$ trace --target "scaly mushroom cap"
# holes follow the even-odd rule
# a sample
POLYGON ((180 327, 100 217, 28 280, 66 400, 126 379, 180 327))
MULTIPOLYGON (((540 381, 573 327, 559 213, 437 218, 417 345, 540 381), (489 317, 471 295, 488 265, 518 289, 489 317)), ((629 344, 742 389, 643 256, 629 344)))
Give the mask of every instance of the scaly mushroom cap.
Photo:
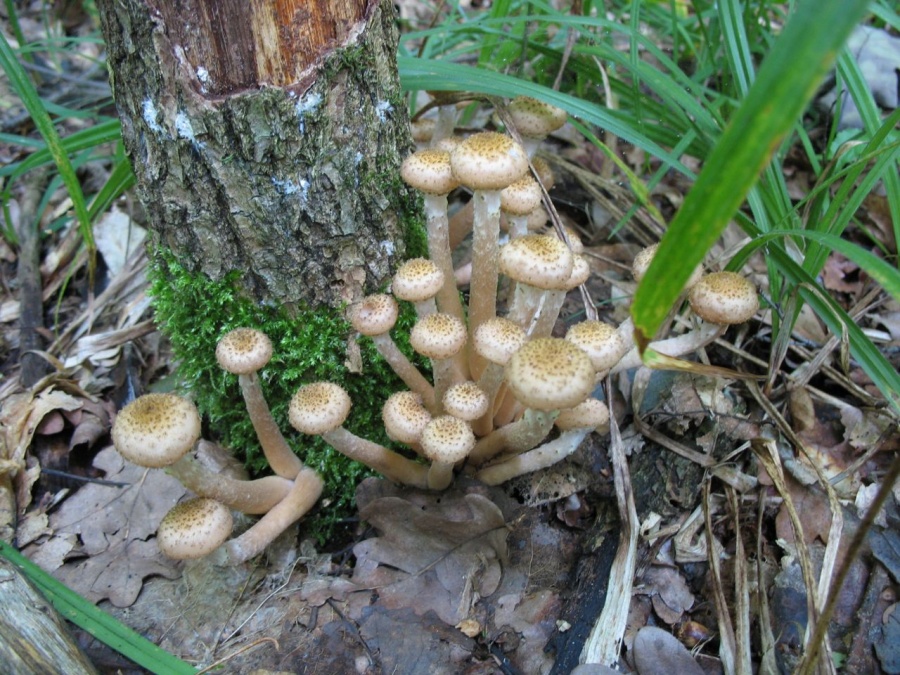
POLYGON ((426 427, 421 435, 420 442, 425 455, 430 461, 443 464, 452 464, 464 460, 475 446, 475 437, 470 426, 464 421, 449 415, 434 418, 426 427))
POLYGON ((336 384, 328 382, 317 382, 301 386, 294 395, 289 405, 289 422, 297 430, 308 435, 321 435, 342 426, 348 415, 351 407, 351 401, 349 396, 343 388, 336 384))
POLYGON ((572 272, 566 285, 566 289, 570 290, 575 288, 586 282, 590 276, 591 271, 590 266, 585 257, 577 254, 573 254, 573 267, 572 272))
POLYGON ((571 274, 574 262, 572 254, 567 245, 555 236, 530 234, 511 241, 500 248, 500 271, 514 280, 545 290, 565 289, 571 274))
POLYGON ((415 303, 424 301, 434 296, 444 284, 444 275, 435 263, 428 259, 422 258, 416 258, 405 262, 394 275, 392 283, 392 293, 399 299, 415 303))
POLYGON ((539 338, 528 342, 513 355, 506 367, 505 376, 507 383, 517 400, 527 407, 547 411, 574 407, 585 399, 593 390, 595 372, 590 359, 586 353, 569 341, 558 338, 539 338))
POLYGON ((722 271, 709 274, 700 279, 691 289, 688 300, 694 312, 704 320, 714 324, 728 325, 746 322, 754 316, 759 307, 756 287, 750 280, 735 272, 722 271))
POLYGON ((524 345, 527 339, 525 331, 518 323, 502 317, 495 317, 485 322, 476 329, 473 338, 473 345, 476 352, 489 361, 501 365, 505 365, 516 351, 524 345))
POLYGON ((589 356, 596 371, 600 372, 608 370, 618 363, 629 347, 624 338, 619 334, 614 326, 595 320, 586 320, 570 327, 567 332, 565 338, 583 350, 589 356))
POLYGON ((407 444, 417 443, 425 427, 431 420, 432 416, 424 406, 420 395, 409 391, 401 391, 391 395, 384 404, 382 411, 382 417, 387 435, 393 440, 407 444))
POLYGON ((159 468, 170 465, 189 452, 201 435, 201 421, 196 408, 192 402, 176 395, 167 393, 151 393, 137 398, 119 412, 112 429, 112 440, 119 453, 129 461, 144 467, 159 468))
POLYGON ((522 136, 534 138, 543 138, 562 127, 567 122, 567 115, 566 111, 536 99, 519 95, 509 103, 508 110, 518 131, 522 136))
POLYGON ((230 509, 217 500, 205 498, 195 498, 180 503, 171 509, 162 520, 157 532, 157 543, 162 553, 171 558, 179 560, 200 558, 214 551, 230 536, 233 526, 233 521, 230 509))
POLYGON ((419 320, 412 328, 409 338, 410 344, 416 352, 431 359, 446 359, 452 357, 462 349, 466 341, 466 329, 463 323, 452 315, 441 313, 434 313, 419 320))
POLYGON ((436 195, 448 194, 458 187, 459 182, 452 173, 450 161, 450 153, 444 150, 432 149, 425 149, 414 153, 405 159, 401 166, 401 177, 408 185, 425 193, 436 195))
POLYGON ((361 301, 351 307, 348 313, 348 319, 355 330, 366 336, 374 336, 384 334, 391 330, 396 322, 399 312, 397 303, 392 296, 385 294, 373 294, 366 297, 361 301))
POLYGON ((451 153, 450 158, 453 174, 459 182, 473 190, 502 190, 525 174, 528 169, 528 160, 525 150, 509 136, 493 132, 482 132, 469 137, 461 142, 457 148, 451 153))
POLYGON ((537 182, 528 172, 520 178, 501 190, 501 210, 508 214, 520 216, 525 216, 541 205, 542 193, 537 182))
POLYGON ((538 179, 543 185, 546 191, 550 191, 555 184, 555 176, 551 167, 547 162, 547 161, 540 157, 534 157, 532 160, 532 167, 533 167, 538 179))
POLYGON ((251 374, 263 368, 270 360, 273 350, 272 343, 266 334, 259 330, 248 328, 238 328, 229 332, 220 339, 216 349, 216 357, 219 364, 224 370, 234 374, 251 374))
POLYGON ((554 423, 562 431, 577 429, 595 429, 599 427, 604 427, 609 423, 610 413, 605 403, 595 398, 588 398, 572 408, 560 411, 554 423))
POLYGON ((471 421, 479 418, 487 412, 489 404, 488 396, 475 382, 467 381, 455 384, 448 388, 442 399, 443 406, 446 413, 465 421, 471 421))
MULTIPOLYGON (((640 282, 646 273, 660 244, 656 243, 643 249, 635 256, 632 266, 632 273, 635 281, 640 282)), ((703 274, 703 269, 702 264, 695 268, 685 285, 684 288, 689 289, 693 287, 701 278, 703 274)))

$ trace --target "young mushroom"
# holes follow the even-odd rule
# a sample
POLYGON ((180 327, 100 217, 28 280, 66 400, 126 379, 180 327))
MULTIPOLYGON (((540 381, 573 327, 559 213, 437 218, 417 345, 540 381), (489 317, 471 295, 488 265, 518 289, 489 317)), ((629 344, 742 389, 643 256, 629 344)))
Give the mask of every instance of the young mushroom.
POLYGON ((728 325, 743 323, 751 319, 759 308, 756 286, 746 278, 735 272, 724 271, 708 274, 701 279, 690 289, 689 300, 692 310, 703 320, 713 324, 728 325))
POLYGON ((444 284, 445 278, 439 267, 432 260, 421 258, 414 258, 403 263, 394 275, 391 289, 394 296, 399 299, 414 303, 419 319, 437 311, 434 298, 444 284))
POLYGON ((424 428, 420 441, 425 455, 432 463, 428 471, 427 480, 428 488, 434 490, 445 490, 452 481, 454 466, 465 459, 476 443, 470 426, 464 421, 450 415, 445 415, 434 419, 424 428))
POLYGON ((555 236, 530 234, 508 242, 500 250, 499 264, 501 272, 517 282, 515 293, 507 318, 519 324, 528 331, 544 297, 548 291, 566 289, 573 270, 574 261, 572 253, 566 244, 555 236))
POLYGON ((425 427, 431 420, 432 416, 424 406, 420 395, 410 391, 401 391, 393 394, 386 401, 382 409, 382 418, 387 436, 393 440, 408 445, 421 454, 419 440, 425 427))
POLYGON ((409 336, 410 344, 416 352, 431 359, 433 367, 435 401, 440 402, 447 388, 457 380, 456 366, 453 357, 462 352, 467 340, 466 326, 460 320, 448 314, 436 313, 425 316, 414 325, 409 336))
POLYGON ((518 96, 509 103, 507 108, 515 128, 523 138, 523 142, 530 158, 533 156, 542 141, 550 134, 564 126, 567 120, 567 115, 566 111, 534 98, 523 96, 518 96))
POLYGON ((238 328, 229 332, 221 338, 217 345, 216 356, 219 365, 228 372, 237 375, 249 417, 268 463, 276 475, 289 479, 294 479, 303 467, 302 463, 289 447, 275 422, 265 399, 257 373, 268 363, 272 355, 272 344, 267 335, 261 331, 248 328, 238 328))
POLYGON ((198 497, 179 503, 168 512, 161 521, 156 534, 157 542, 161 552, 168 557, 176 560, 195 559, 209 555, 228 539, 231 534, 233 526, 233 519, 229 508, 217 500, 198 497))
POLYGON ((427 468, 380 445, 362 438, 346 430, 342 426, 350 411, 351 401, 345 390, 337 384, 326 382, 316 382, 300 387, 290 402, 289 417, 291 425, 301 433, 320 436, 338 452, 373 469, 392 481, 422 488, 426 486, 427 468))
POLYGON ((614 326, 595 320, 587 320, 573 325, 568 329, 565 338, 583 350, 590 358, 596 372, 599 377, 617 364, 629 349, 630 345, 617 330, 614 326))

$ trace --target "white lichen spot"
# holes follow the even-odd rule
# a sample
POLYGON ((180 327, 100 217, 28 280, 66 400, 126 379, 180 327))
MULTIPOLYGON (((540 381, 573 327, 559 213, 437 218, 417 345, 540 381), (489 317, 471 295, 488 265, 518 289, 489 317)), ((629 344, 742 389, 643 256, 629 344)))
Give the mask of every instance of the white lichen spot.
POLYGON ((364 156, 361 152, 357 152, 354 158, 354 162, 357 167, 360 163, 361 163, 364 158, 364 156))
POLYGON ((201 84, 201 91, 205 94, 207 90, 207 87, 211 81, 209 72, 206 68, 202 66, 198 66, 196 70, 196 76, 198 80, 201 84))
POLYGON ((389 256, 393 256, 395 249, 394 243, 390 240, 386 240, 379 243, 380 247, 385 254, 389 256))
POLYGON ((299 130, 301 134, 305 133, 305 115, 316 110, 322 100, 322 96, 316 92, 311 92, 307 94, 295 104, 295 110, 299 120, 299 130))
POLYGON ((375 107, 376 114, 380 122, 384 123, 387 119, 387 114, 393 111, 393 106, 387 101, 379 101, 375 107))
POLYGON ((190 119, 184 111, 180 111, 176 114, 175 121, 175 126, 178 136, 191 142, 196 148, 202 148, 203 144, 197 141, 190 119))
POLYGON ((158 112, 153 101, 148 98, 144 100, 142 105, 143 115, 143 119, 150 129, 156 133, 162 134, 165 130, 158 124, 158 112))
POLYGON ((288 196, 297 194, 301 192, 300 186, 295 182, 288 180, 282 180, 272 177, 271 180, 274 186, 283 194, 288 196))

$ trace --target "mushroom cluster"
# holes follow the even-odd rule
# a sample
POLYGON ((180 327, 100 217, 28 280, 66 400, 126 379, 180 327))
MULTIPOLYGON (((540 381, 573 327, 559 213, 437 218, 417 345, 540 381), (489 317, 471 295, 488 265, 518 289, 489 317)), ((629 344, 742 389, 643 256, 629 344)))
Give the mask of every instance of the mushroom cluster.
MULTIPOLYGON (((348 318, 354 330, 369 339, 408 389, 392 395, 384 404, 383 419, 387 436, 407 449, 398 451, 355 435, 343 426, 351 409, 351 398, 337 383, 312 382, 299 387, 289 405, 289 423, 302 434, 317 435, 339 452, 398 483, 431 490, 445 490, 462 469, 491 486, 552 465, 574 452, 589 433, 608 427, 609 410, 593 393, 605 375, 640 365, 630 320, 617 327, 590 319, 571 326, 563 339, 551 336, 566 294, 586 281, 590 271, 576 233, 536 232, 548 219, 541 200, 553 181, 552 171, 533 154, 542 139, 565 123, 565 113, 530 99, 515 99, 508 107, 508 118, 527 143, 527 149, 505 133, 480 132, 463 139, 447 138, 406 158, 401 170, 403 180, 424 195, 429 258, 412 259, 398 268, 389 293, 371 294, 349 308, 348 318), (399 314, 398 300, 413 303, 418 318, 408 337, 412 348, 431 363, 431 374, 422 373, 398 347, 391 335, 399 314), (471 232, 472 262, 467 274, 454 269, 452 251, 471 232), (448 195, 461 187, 472 193, 467 207, 448 218, 448 195), (458 279, 468 281, 468 304, 462 302, 458 279)), ((122 410, 113 431, 114 444, 126 458, 147 467, 164 467, 200 497, 177 506, 162 524, 158 538, 163 551, 175 557, 198 557, 220 546, 231 535, 230 509, 263 516, 250 530, 223 545, 228 562, 251 558, 314 505, 322 490, 322 479, 292 452, 272 418, 256 376, 273 353, 268 338, 258 331, 239 329, 223 337, 216 352, 222 368, 237 375, 247 408, 265 455, 275 475, 249 481, 235 481, 205 471, 190 454, 200 435, 200 420, 191 402, 169 394, 147 394, 122 410)), ((649 345, 659 353, 673 358, 692 352, 720 335, 725 325, 747 321, 758 309, 755 286, 738 275, 726 271, 703 276, 700 269, 689 285, 689 300, 695 314, 707 322, 689 332, 649 345)), ((653 255, 652 247, 636 259, 634 274, 638 281, 653 255)))
POLYGON ((247 327, 228 332, 220 341, 215 355, 223 370, 237 375, 248 413, 265 456, 275 475, 249 480, 234 479, 205 468, 194 454, 201 442, 201 422, 196 406, 187 399, 171 393, 152 393, 141 396, 124 407, 117 416, 112 429, 113 443, 121 455, 135 464, 149 468, 164 468, 198 497, 178 504, 163 518, 157 533, 157 541, 162 553, 177 560, 203 557, 221 548, 224 564, 237 564, 258 555, 280 534, 309 511, 321 495, 324 483, 317 473, 303 464, 290 448, 276 425, 263 394, 257 373, 267 364, 272 354, 272 344, 264 333, 247 327), (263 516, 243 534, 229 540, 232 533, 232 509, 246 514, 263 516))

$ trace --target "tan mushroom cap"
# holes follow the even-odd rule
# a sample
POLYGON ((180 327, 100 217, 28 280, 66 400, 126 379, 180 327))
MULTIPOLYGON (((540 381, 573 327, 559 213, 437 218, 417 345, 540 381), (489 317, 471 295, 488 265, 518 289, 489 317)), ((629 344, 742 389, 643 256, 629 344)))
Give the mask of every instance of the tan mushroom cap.
POLYGON ((473 338, 473 345, 476 352, 489 361, 501 365, 506 365, 512 355, 524 345, 527 339, 527 335, 525 331, 517 322, 501 317, 495 317, 485 322, 476 329, 473 338))
POLYGON ((450 161, 454 175, 460 183, 474 190, 502 190, 525 174, 528 169, 528 159, 524 148, 508 136, 494 132, 482 132, 469 137, 461 142, 457 148, 450 154, 450 161))
POLYGON ((450 153, 444 150, 432 149, 425 149, 414 153, 405 159, 401 166, 401 177, 408 185, 425 193, 436 195, 448 194, 458 187, 459 182, 451 170, 450 153))
POLYGON ((119 412, 112 429, 112 440, 119 453, 129 461, 144 467, 159 468, 172 464, 189 452, 201 435, 201 421, 195 405, 190 401, 174 394, 164 393, 150 393, 135 399, 119 412))
MULTIPOLYGON (((640 282, 643 278, 653 259, 658 249, 659 243, 643 248, 635 257, 632 264, 632 274, 635 281, 640 282)), ((703 269, 702 264, 695 268, 685 285, 685 288, 691 288, 699 281, 703 274, 703 269)))
POLYGON ((593 389, 595 372, 590 359, 586 353, 569 341, 558 338, 539 338, 527 342, 510 360, 506 367, 505 376, 507 383, 517 400, 527 407, 547 411, 573 407, 586 399, 593 389))
POLYGON ((594 367, 597 372, 605 371, 615 366, 630 347, 614 326, 595 320, 587 320, 573 325, 568 329, 565 338, 583 350, 589 356, 594 367))
POLYGON ((433 261, 425 258, 415 258, 405 262, 394 275, 391 289, 394 295, 399 299, 415 303, 430 299, 440 290, 444 283, 444 274, 433 261))
POLYGON ((421 436, 420 440, 425 456, 434 463, 451 464, 464 460, 475 446, 475 437, 470 426, 465 421, 449 415, 434 418, 425 428, 421 436))
POLYGON ((471 421, 479 418, 486 413, 490 402, 486 393, 473 381, 463 381, 449 387, 442 398, 443 407, 446 413, 465 421, 471 421))
POLYGON ((537 182, 528 172, 520 178, 501 190, 501 210, 508 214, 520 216, 528 215, 542 203, 542 192, 537 182))
POLYGON ((532 166, 538 178, 548 192, 551 190, 555 183, 555 176, 552 168, 546 160, 541 157, 534 157, 532 160, 532 166))
POLYGON ((446 359, 452 357, 464 347, 467 336, 465 325, 458 319, 451 315, 443 313, 434 313, 420 319, 412 328, 409 338, 410 344, 416 352, 431 359, 446 359))
POLYGON ((500 271, 514 280, 545 290, 565 289, 571 275, 574 262, 572 254, 564 242, 554 236, 548 235, 529 234, 511 241, 500 248, 500 271))
POLYGON ((573 254, 573 265, 572 272, 566 285, 566 289, 573 289, 586 282, 589 278, 591 273, 591 269, 587 260, 583 255, 573 254))
POLYGON ((564 126, 567 120, 567 114, 565 110, 531 97, 518 96, 509 103, 508 110, 519 133, 523 136, 534 138, 542 138, 564 126))
POLYGON ((554 423, 562 431, 577 429, 595 429, 599 427, 605 427, 609 422, 610 416, 608 408, 605 403, 595 398, 588 398, 574 407, 560 411, 554 423))
POLYGON ((417 443, 425 427, 431 420, 432 416, 424 406, 420 395, 409 391, 401 391, 391 395, 384 404, 382 411, 382 417, 387 435, 393 440, 407 444, 417 443))
POLYGON ((162 520, 157 532, 157 543, 162 553, 171 558, 179 560, 200 558, 212 552, 228 539, 232 531, 233 521, 230 509, 217 500, 205 498, 195 498, 180 503, 171 509, 162 520))
POLYGON ((237 328, 227 333, 219 340, 216 350, 216 357, 219 364, 223 369, 233 374, 244 375, 256 372, 265 366, 269 361, 273 352, 273 347, 271 341, 266 334, 261 331, 250 328, 237 328))
POLYGON ((362 301, 350 307, 348 314, 348 319, 355 330, 364 335, 371 336, 381 335, 390 331, 396 322, 399 313, 399 309, 396 301, 392 296, 385 294, 374 294, 365 297, 362 301))
POLYGON ((757 289, 750 280, 735 272, 722 271, 709 274, 700 279, 691 289, 688 300, 694 312, 705 321, 717 324, 728 325, 746 322, 754 316, 759 307, 757 289))
POLYGON ((294 428, 302 433, 313 435, 324 434, 341 426, 348 416, 351 406, 351 401, 349 396, 343 388, 336 384, 328 382, 317 382, 301 386, 294 395, 289 405, 289 422, 294 428))

